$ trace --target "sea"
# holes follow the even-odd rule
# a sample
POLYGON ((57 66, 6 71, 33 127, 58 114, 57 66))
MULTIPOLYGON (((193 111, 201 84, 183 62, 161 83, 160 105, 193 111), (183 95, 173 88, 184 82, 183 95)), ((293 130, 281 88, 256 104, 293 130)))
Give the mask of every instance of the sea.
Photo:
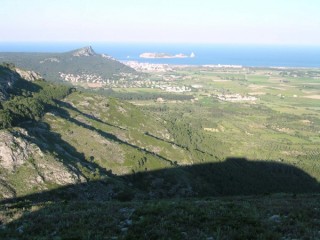
POLYGON ((252 67, 295 67, 316 68, 320 68, 320 46, 282 45, 248 45, 214 44, 174 44, 152 43, 121 43, 99 42, 43 42, 0 42, 0 52, 65 52, 91 45, 96 53, 107 54, 120 61, 135 61, 149 63, 169 64, 178 65, 238 65, 252 67), (147 52, 156 53, 166 53, 172 55, 183 54, 189 57, 184 58, 147 59, 140 57, 140 54, 147 52))

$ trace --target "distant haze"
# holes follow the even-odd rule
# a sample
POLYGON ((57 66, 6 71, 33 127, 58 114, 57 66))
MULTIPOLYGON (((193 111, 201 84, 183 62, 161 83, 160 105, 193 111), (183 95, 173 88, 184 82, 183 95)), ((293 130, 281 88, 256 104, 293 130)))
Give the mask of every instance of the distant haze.
POLYGON ((250 0, 226 0, 222 1, 206 0, 128 0, 107 1, 103 0, 57 0, 53 1, 33 0, 2 0, 0 10, 1 19, 0 24, 1 31, 0 42, 51 41, 64 41, 141 42, 176 43, 213 43, 236 44, 279 44, 302 45, 320 45, 320 17, 319 13, 320 7, 320 0, 270 0, 266 1, 250 0))

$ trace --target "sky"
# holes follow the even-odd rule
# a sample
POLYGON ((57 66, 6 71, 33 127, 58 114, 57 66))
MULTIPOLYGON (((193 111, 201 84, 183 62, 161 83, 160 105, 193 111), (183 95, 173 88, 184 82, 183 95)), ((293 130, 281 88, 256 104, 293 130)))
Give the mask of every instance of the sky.
POLYGON ((162 43, 198 43, 231 44, 263 44, 320 45, 320 0, 314 0, 183 0, 1 0, 0 9, 0 42, 139 42, 162 43))

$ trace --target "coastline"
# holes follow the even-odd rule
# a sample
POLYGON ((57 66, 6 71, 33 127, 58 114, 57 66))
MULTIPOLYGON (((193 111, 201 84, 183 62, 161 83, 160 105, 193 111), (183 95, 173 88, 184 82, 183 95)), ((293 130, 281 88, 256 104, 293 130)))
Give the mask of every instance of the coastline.
POLYGON ((0 52, 67 52, 84 46, 91 45, 95 51, 100 54, 107 54, 120 61, 136 61, 140 63, 160 64, 179 65, 193 65, 197 66, 208 65, 238 65, 250 67, 277 68, 320 68, 320 46, 293 46, 249 45, 198 44, 163 44, 121 43, 95 42, 91 43, 85 42, 67 42, 51 43, 39 42, 35 43, 29 42, 16 42, 10 43, 0 42, 0 52), (176 57, 154 58, 139 58, 142 53, 167 53, 168 56, 174 56, 176 57), (194 58, 187 54, 181 55, 176 53, 195 53, 194 58))
POLYGON ((285 70, 302 69, 300 70, 306 69, 304 70, 320 69, 320 65, 319 67, 302 67, 296 66, 298 67, 284 66, 247 66, 243 65, 223 64, 206 64, 202 65, 192 64, 187 64, 165 63, 160 63, 147 61, 146 62, 144 58, 142 61, 134 60, 119 60, 120 62, 133 68, 135 69, 160 68, 201 68, 222 69, 228 69, 226 68, 233 69, 253 68, 260 69, 270 69, 285 70))

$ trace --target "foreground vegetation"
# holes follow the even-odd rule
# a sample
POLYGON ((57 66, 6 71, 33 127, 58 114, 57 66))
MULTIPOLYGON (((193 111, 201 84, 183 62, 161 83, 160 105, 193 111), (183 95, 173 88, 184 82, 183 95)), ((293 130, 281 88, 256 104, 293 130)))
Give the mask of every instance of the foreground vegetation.
POLYGON ((0 239, 320 239, 320 212, 319 195, 271 195, 266 196, 223 198, 189 199, 184 200, 178 199, 155 201, 124 202, 80 201, 45 202, 35 204, 29 201, 1 204, 0 213, 0 239))

